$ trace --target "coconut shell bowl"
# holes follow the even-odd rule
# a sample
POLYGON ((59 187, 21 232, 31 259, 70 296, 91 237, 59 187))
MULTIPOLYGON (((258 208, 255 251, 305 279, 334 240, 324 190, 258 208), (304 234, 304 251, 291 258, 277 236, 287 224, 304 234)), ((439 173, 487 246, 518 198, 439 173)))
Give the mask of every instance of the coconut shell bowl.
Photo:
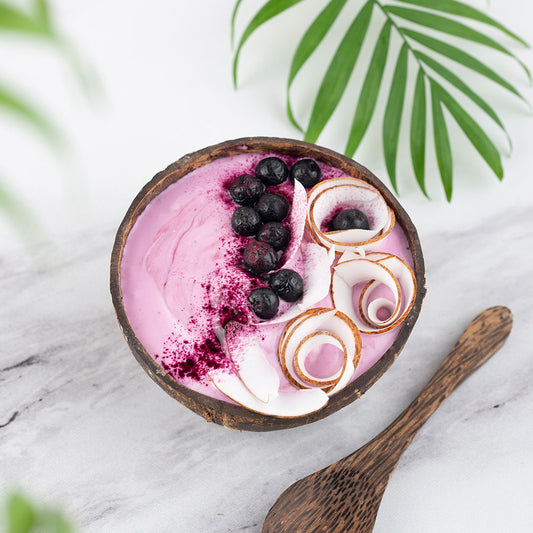
MULTIPOLYGON (((112 298, 119 325, 134 356, 145 371, 165 392, 208 421, 238 430, 267 431, 291 428, 322 419, 355 401, 376 382, 399 356, 417 320, 425 293, 424 261, 417 232, 407 213, 380 180, 360 164, 331 150, 301 141, 278 138, 252 137, 228 141, 186 155, 160 172, 143 187, 130 206, 117 232, 111 258, 110 285, 112 298), (184 350, 191 349, 191 344, 174 343, 172 350, 145 337, 141 330, 162 331, 164 338, 175 339, 186 326, 178 320, 170 326, 167 309, 182 309, 191 290, 189 286, 158 297, 166 306, 164 311, 150 313, 151 301, 156 299, 147 289, 159 280, 163 292, 173 283, 168 274, 174 267, 165 268, 152 259, 153 249, 160 249, 163 259, 166 244, 161 229, 153 229, 154 239, 147 252, 136 262, 152 276, 139 289, 131 290, 137 279, 128 269, 138 220, 159 221, 170 236, 191 224, 185 213, 194 213, 195 199, 201 202, 196 181, 207 175, 205 167, 220 169, 224 161, 242 161, 220 182, 219 202, 231 214, 216 219, 216 226, 225 226, 228 238, 244 243, 260 241, 258 234, 234 235, 232 212, 241 206, 232 203, 230 183, 245 172, 266 182, 266 192, 285 196, 290 208, 283 223, 289 234, 285 248, 276 250, 277 264, 261 272, 251 272, 245 256, 248 244, 238 245, 244 261, 232 266, 235 276, 244 276, 242 285, 274 291, 279 295, 279 311, 271 317, 260 317, 248 292, 243 300, 247 307, 241 314, 235 302, 230 302, 231 318, 213 313, 213 336, 209 345, 218 345, 217 358, 199 362, 209 371, 202 377, 216 393, 210 393, 198 377, 196 386, 189 385, 193 370, 184 367, 184 350), (287 303, 272 281, 278 271, 302 265, 303 295, 294 303, 287 303), (308 367, 325 342, 344 357, 337 368, 325 374, 314 374, 308 367), (260 174, 258 161, 274 157, 283 160, 290 175, 283 184, 267 182, 260 174), (277 332, 275 354, 267 358, 261 351, 244 333, 265 327, 277 332), (179 217, 161 218, 157 212, 165 194, 186 185, 180 201, 184 207, 179 217), (333 223, 338 214, 348 209, 364 211, 369 206, 367 225, 361 229, 350 226, 338 228, 333 223), (383 352, 369 362, 364 363, 366 339, 375 338, 382 332, 388 332, 390 341, 383 344, 383 352), (296 173, 296 162, 309 159, 313 168, 320 167, 322 173, 315 183, 304 183, 296 173), (402 234, 402 248, 410 257, 402 259, 386 246, 396 234, 402 234), (307 266, 306 261, 326 268, 324 276, 307 266), (149 328, 138 326, 145 310, 149 328), (169 351, 181 361, 181 367, 167 358, 169 351), (280 400, 286 397, 297 400, 288 406, 280 400), (237 346, 249 346, 237 358, 237 346), (183 196, 189 189, 193 195, 185 201, 183 196), (167 322, 162 325, 157 318, 164 315, 167 322), (129 304, 130 293, 139 299, 129 304)), ((217 217, 217 211, 208 207, 198 210, 205 216, 217 217)), ((213 301, 219 305, 228 296, 221 292, 213 301)), ((250 210, 257 210, 266 223, 255 199, 250 210)), ((214 242, 211 247, 224 248, 214 242)))

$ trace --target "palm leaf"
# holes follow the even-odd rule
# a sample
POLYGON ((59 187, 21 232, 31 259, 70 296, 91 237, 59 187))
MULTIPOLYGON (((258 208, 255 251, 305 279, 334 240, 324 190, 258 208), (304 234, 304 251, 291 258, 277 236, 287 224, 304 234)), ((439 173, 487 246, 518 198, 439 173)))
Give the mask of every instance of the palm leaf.
POLYGON ((434 89, 435 87, 431 84, 431 96, 434 138, 436 157, 441 179, 445 192, 447 200, 451 201, 453 189, 453 164, 451 148, 446 124, 441 105, 442 105, 437 93, 434 89))
POLYGON ((410 144, 411 158, 416 180, 425 196, 428 197, 425 185, 425 149, 426 127, 426 106, 425 77, 423 69, 419 68, 415 86, 411 119, 410 136, 410 144))
MULTIPOLYGON (((269 0, 256 14, 245 29, 239 42, 235 55, 233 65, 233 81, 236 88, 237 85, 237 72, 240 53, 243 46, 250 36, 263 24, 277 15, 302 1, 303 0, 269 0)), ((237 2, 237 9, 240 2, 237 2)))
POLYGON ((500 127, 505 134, 509 143, 511 150, 512 148, 512 141, 504 125, 497 114, 487 102, 477 94, 460 78, 440 63, 424 53, 417 51, 414 55, 438 74, 463 93, 480 107, 486 114, 490 116, 495 123, 500 127))
POLYGON ((387 21, 383 27, 376 44, 365 79, 363 83, 345 152, 349 157, 353 156, 361 141, 370 123, 376 104, 386 63, 390 40, 391 26, 391 22, 387 21))
POLYGON ((529 47, 528 43, 500 23, 484 13, 473 7, 455 0, 397 0, 397 1, 423 7, 428 9, 440 11, 453 15, 456 15, 487 24, 501 31, 524 46, 529 47))
POLYGON ((443 41, 434 38, 406 28, 400 28, 404 34, 430 49, 453 60, 486 77, 503 87, 514 94, 527 103, 524 97, 520 94, 518 90, 493 70, 483 63, 474 57, 460 49, 443 41))
POLYGON ((328 4, 313 22, 302 38, 294 54, 290 68, 287 87, 287 114, 292 124, 298 129, 303 132, 303 130, 297 122, 294 116, 290 100, 290 89, 296 76, 307 60, 312 54, 328 32, 348 0, 331 0, 328 4))
MULTIPOLYGON (((477 122, 476 114, 485 113, 505 133, 511 147, 511 141, 502 121, 494 109, 478 94, 474 85, 467 84, 454 69, 441 63, 442 56, 493 82, 529 104, 507 76, 490 68, 490 54, 498 52, 517 61, 531 81, 529 69, 509 50, 489 35, 468 26, 463 22, 472 21, 484 24, 487 30, 496 30, 526 46, 525 41, 501 24, 482 12, 457 0, 397 0, 405 5, 385 5, 379 0, 366 0, 332 54, 323 77, 317 79, 318 88, 304 136, 305 141, 314 142, 319 138, 346 92, 346 88, 352 76, 364 77, 361 90, 355 99, 354 112, 344 153, 351 157, 358 149, 372 121, 387 64, 394 31, 402 44, 396 60, 382 126, 383 155, 393 189, 398 190, 396 169, 405 98, 412 99, 409 146, 414 176, 421 190, 426 196, 426 146, 428 112, 432 115, 436 158, 446 197, 450 201, 453 190, 453 160, 444 107, 499 179, 503 176, 500 154, 494 144, 477 122), (358 58, 365 41, 374 7, 382 13, 384 20, 366 72, 359 72, 358 58), (460 48, 430 35, 433 30, 483 45, 479 59, 460 48), (437 80, 466 96, 468 103, 472 102, 475 114, 463 108, 437 80), (417 61, 418 68, 412 91, 407 96, 409 55, 417 61), (406 28, 397 23, 401 19, 417 25, 417 29, 406 28)), ((291 91, 296 76, 316 51, 347 4, 347 0, 329 0, 303 34, 292 59, 287 82, 287 115, 292 124, 302 131, 293 114, 291 91)), ((233 71, 235 81, 239 56, 244 43, 260 25, 298 2, 294 0, 266 0, 243 32, 234 58, 233 71)), ((242 0, 237 0, 232 17, 232 34, 235 27, 235 17, 242 0)))
POLYGON ((338 104, 346 87, 362 46, 369 24, 373 7, 373 1, 368 0, 353 21, 348 29, 335 54, 323 79, 313 106, 309 123, 304 139, 309 142, 315 142, 319 136, 338 104))
POLYGON ((452 19, 428 12, 397 6, 389 6, 384 6, 388 12, 399 17, 414 23, 458 37, 490 47, 515 59, 524 70, 530 82, 531 80, 531 75, 526 65, 507 49, 491 38, 459 22, 452 19))
POLYGON ((439 99, 446 107, 478 152, 487 163, 500 180, 503 178, 503 170, 500 155, 498 151, 490 139, 479 125, 475 121, 457 102, 443 87, 433 80, 430 83, 433 91, 439 99))
POLYGON ((391 88, 385 112, 383 124, 383 146, 386 166, 393 188, 397 193, 396 172, 396 163, 399 135, 407 80, 408 48, 405 43, 401 48, 391 83, 391 88))

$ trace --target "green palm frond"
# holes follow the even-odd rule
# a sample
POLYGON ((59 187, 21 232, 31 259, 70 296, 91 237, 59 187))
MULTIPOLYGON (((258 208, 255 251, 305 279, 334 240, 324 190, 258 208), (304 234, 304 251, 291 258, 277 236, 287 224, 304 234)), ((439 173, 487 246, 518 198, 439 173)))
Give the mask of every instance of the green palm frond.
MULTIPOLYGON (((453 119, 498 179, 503 179, 500 151, 478 123, 477 115, 486 115, 505 134, 511 150, 511 141, 503 122, 493 108, 451 65, 459 65, 502 87, 529 105, 518 89, 506 78, 488 66, 496 53, 517 63, 531 83, 530 69, 511 51, 497 40, 498 33, 523 46, 529 45, 511 30, 478 9, 456 0, 396 0, 396 4, 386 3, 381 0, 352 0, 353 5, 359 2, 359 9, 335 50, 321 80, 317 80, 317 90, 307 127, 302 127, 295 117, 291 99, 291 88, 301 69, 313 55, 345 8, 349 0, 324 0, 324 6, 303 35, 292 58, 287 82, 287 115, 292 124, 302 132, 306 141, 316 142, 336 109, 354 72, 364 80, 358 96, 354 101, 354 113, 344 153, 352 158, 361 143, 374 116, 379 94, 388 89, 382 128, 383 151, 385 164, 393 188, 398 191, 396 172, 400 130, 407 100, 412 102, 409 142, 413 174, 421 190, 426 196, 427 122, 432 118, 436 160, 446 198, 451 200, 453 188, 453 161, 448 126, 449 118, 453 119), (359 72, 358 59, 364 44, 371 38, 368 31, 371 22, 374 29, 377 21, 381 24, 366 74, 359 72), (475 56, 464 51, 464 42, 473 43, 486 52, 475 56), (391 61, 395 62, 389 88, 383 86, 384 72, 391 61), (457 99, 458 94, 472 106, 466 110, 457 99), (391 42, 401 42, 398 54, 391 50, 391 42), (469 26, 471 22, 475 23, 489 34, 469 26), (416 78, 413 84, 408 83, 410 75, 416 78)), ((255 31, 269 20, 296 4, 301 0, 268 0, 243 30, 234 58, 233 73, 236 85, 239 59, 244 44, 255 31)), ((232 19, 232 40, 235 30, 237 12, 243 0, 237 0, 232 19)))
MULTIPOLYGON (((302 1, 303 0, 268 0, 262 8, 257 13, 248 25, 242 35, 235 53, 233 71, 233 75, 234 85, 237 86, 237 69, 240 53, 243 46, 248 39, 255 31, 258 28, 266 22, 286 10, 302 1)), ((237 12, 241 1, 237 0, 232 19, 233 21, 232 28, 234 28, 234 24, 237 12)))
POLYGON ((293 57, 289 73, 287 88, 287 114, 290 120, 296 128, 303 132, 303 130, 297 122, 294 117, 290 100, 290 91, 292 84, 298 73, 303 66, 316 49, 322 40, 329 31, 347 1, 348 0, 331 0, 310 26, 304 35, 299 44, 293 57))

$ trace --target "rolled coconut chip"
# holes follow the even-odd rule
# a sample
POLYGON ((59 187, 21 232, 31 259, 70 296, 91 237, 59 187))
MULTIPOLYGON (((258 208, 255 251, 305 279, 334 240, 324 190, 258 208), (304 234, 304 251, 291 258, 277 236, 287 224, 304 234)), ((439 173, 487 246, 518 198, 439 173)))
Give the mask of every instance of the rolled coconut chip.
POLYGON ((331 332, 327 331, 315 331, 310 333, 300 341, 295 352, 293 362, 295 370, 299 377, 306 382, 311 385, 322 387, 335 385, 338 381, 343 373, 346 366, 347 358, 347 353, 345 345, 339 337, 331 332), (324 344, 330 344, 342 351, 344 355, 342 367, 328 376, 322 378, 311 375, 311 373, 307 371, 306 362, 313 349, 324 344))
POLYGON ((385 332, 397 326, 405 317, 413 305, 416 292, 416 285, 414 275, 411 268, 403 260, 391 254, 371 253, 364 258, 359 257, 353 258, 343 255, 340 262, 335 266, 332 278, 331 294, 334 306, 346 313, 355 322, 361 333, 374 334, 385 332), (359 315, 355 312, 353 300, 353 287, 358 284, 367 282, 359 297, 359 315), (392 292, 392 300, 380 297, 371 300, 372 293, 381 285, 385 286, 392 292), (385 319, 378 316, 381 309, 386 309, 388 315, 385 319))
POLYGON ((266 403, 261 401, 247 389, 237 375, 219 370, 208 373, 209 377, 217 389, 229 398, 238 404, 252 411, 272 416, 292 418, 308 414, 320 410, 328 401, 328 397, 326 393, 320 389, 303 389, 287 392, 281 392, 273 399, 266 403))
MULTIPOLYGON (((394 321, 396 325, 405 318, 413 306, 416 294, 416 282, 414 273, 409 265, 399 257, 392 254, 380 253, 369 253, 366 257, 371 260, 379 263, 389 269, 399 282, 401 289, 401 304, 399 314, 394 321)), ((391 306, 392 302, 382 298, 378 298, 368 303, 372 293, 379 286, 379 282, 373 281, 363 288, 360 296, 359 307, 362 318, 372 323, 374 321, 369 315, 376 316, 379 309, 386 308, 392 314, 391 306), (363 311, 368 308, 368 313, 363 311)))
POLYGON ((297 388, 321 387, 330 395, 344 387, 350 380, 359 361, 362 346, 360 334, 357 328, 347 315, 335 309, 323 308, 314 308, 303 313, 298 317, 290 322, 281 336, 278 353, 282 370, 288 381, 297 388), (320 378, 311 375, 305 370, 305 358, 314 345, 310 340, 313 336, 317 338, 313 342, 326 340, 331 344, 340 342, 344 355, 342 371, 326 378, 323 382, 320 378), (307 351, 302 348, 310 342, 312 347, 307 351))
POLYGON ((291 385, 296 388, 308 388, 310 385, 300 378, 294 368, 293 359, 294 361, 294 353, 300 341, 305 337, 308 332, 319 329, 321 323, 325 318, 334 316, 335 310, 327 308, 313 308, 299 315, 288 323, 280 338, 278 353, 281 368, 285 376, 291 385), (301 325, 310 319, 313 320, 311 328, 301 329, 301 325), (286 346, 291 342, 292 358, 286 346))
POLYGON ((236 373, 246 388, 261 402, 267 403, 277 397, 280 383, 279 376, 276 371, 268 361, 264 352, 251 332, 249 327, 231 322, 226 325, 225 334, 225 341, 226 349, 233 363, 236 373))
POLYGON ((302 242, 306 224, 307 208, 307 194, 303 185, 297 180, 295 180, 293 197, 289 221, 290 229, 290 241, 284 253, 282 266, 280 268, 287 268, 296 256, 302 242))
POLYGON ((365 182, 354 178, 345 177, 319 182, 308 194, 307 226, 310 234, 317 243, 328 248, 334 248, 338 254, 348 250, 355 251, 359 248, 370 249, 374 247, 390 233, 395 222, 395 216, 393 211, 387 204, 379 191, 365 182), (320 227, 324 221, 339 205, 350 206, 359 209, 367 215, 370 225, 369 230, 355 229, 323 232, 320 227))

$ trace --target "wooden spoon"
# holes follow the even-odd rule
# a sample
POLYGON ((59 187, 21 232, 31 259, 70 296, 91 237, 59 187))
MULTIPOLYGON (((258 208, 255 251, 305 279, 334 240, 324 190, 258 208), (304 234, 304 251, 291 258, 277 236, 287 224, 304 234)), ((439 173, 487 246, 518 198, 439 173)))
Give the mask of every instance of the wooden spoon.
POLYGON ((470 324, 432 378, 416 398, 395 421, 371 441, 352 454, 329 466, 296 482, 284 491, 269 511, 262 529, 263 533, 370 533, 373 529, 382 497, 391 475, 401 456, 420 428, 455 388, 484 363, 503 345, 511 331, 512 323, 512 312, 505 307, 493 307, 482 312, 470 324))

